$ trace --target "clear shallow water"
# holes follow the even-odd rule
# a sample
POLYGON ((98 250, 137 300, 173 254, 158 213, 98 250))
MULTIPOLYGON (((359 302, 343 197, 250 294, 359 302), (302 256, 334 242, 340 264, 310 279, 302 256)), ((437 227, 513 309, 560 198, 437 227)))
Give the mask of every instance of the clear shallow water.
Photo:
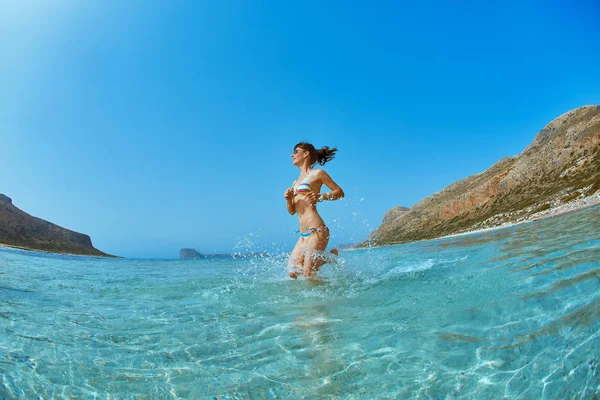
POLYGON ((292 281, 286 277, 284 254, 261 259, 166 261, 82 258, 0 249, 0 398, 367 398, 524 398, 592 398, 600 396, 600 210, 596 207, 530 224, 476 235, 378 249, 342 253, 342 266, 323 266, 323 281, 317 285, 302 280, 292 281))

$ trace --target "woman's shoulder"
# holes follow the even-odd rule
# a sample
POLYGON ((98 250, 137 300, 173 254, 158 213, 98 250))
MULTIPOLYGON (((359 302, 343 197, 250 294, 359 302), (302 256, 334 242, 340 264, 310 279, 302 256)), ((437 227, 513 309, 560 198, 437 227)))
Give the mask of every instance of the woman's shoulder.
POLYGON ((315 178, 320 178, 328 176, 327 172, 324 169, 320 168, 314 168, 316 169, 312 169, 311 174, 313 174, 315 178))

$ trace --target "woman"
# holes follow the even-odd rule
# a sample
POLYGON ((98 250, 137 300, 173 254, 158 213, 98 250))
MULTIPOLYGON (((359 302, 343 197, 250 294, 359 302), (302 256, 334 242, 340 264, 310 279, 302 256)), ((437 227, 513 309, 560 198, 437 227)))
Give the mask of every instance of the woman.
MULTIPOLYGON (((291 215, 298 214, 300 226, 299 232, 300 236, 298 241, 290 256, 289 265, 289 276, 295 279, 301 273, 308 278, 314 277, 320 266, 325 263, 323 252, 328 244, 330 233, 322 218, 318 213, 316 207, 316 202, 337 200, 343 197, 344 193, 340 186, 336 184, 324 170, 311 168, 316 163, 323 165, 333 159, 337 151, 335 147, 331 149, 324 147, 317 151, 312 144, 304 142, 296 144, 292 156, 293 164, 300 169, 300 177, 285 191, 284 196, 287 202, 287 210, 291 215), (323 185, 327 186, 331 191, 327 193, 320 193, 323 185)), ((337 254, 337 250, 332 250, 332 253, 337 254)))

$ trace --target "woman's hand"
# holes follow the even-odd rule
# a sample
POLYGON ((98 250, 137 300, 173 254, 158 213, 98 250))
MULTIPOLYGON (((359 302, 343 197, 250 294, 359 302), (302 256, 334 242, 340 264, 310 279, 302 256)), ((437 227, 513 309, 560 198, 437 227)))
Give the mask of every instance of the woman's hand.
POLYGON ((292 188, 288 188, 284 193, 284 198, 289 201, 293 199, 294 195, 293 190, 292 188))
POLYGON ((314 192, 308 192, 310 193, 306 194, 305 198, 307 201, 309 205, 315 206, 318 201, 318 194, 314 192))

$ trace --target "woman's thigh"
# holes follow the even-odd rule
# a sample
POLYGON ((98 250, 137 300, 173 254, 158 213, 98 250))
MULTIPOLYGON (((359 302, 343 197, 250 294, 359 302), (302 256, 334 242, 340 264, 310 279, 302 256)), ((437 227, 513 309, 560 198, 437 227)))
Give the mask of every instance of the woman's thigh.
POLYGON ((295 279, 298 273, 302 274, 303 264, 304 264, 303 239, 299 239, 297 243, 291 253, 289 258, 288 265, 288 273, 291 277, 295 279))
POLYGON ((323 257, 323 252, 326 248, 330 237, 329 231, 313 232, 303 249, 304 255, 303 270, 304 276, 312 276, 324 262, 323 257))

